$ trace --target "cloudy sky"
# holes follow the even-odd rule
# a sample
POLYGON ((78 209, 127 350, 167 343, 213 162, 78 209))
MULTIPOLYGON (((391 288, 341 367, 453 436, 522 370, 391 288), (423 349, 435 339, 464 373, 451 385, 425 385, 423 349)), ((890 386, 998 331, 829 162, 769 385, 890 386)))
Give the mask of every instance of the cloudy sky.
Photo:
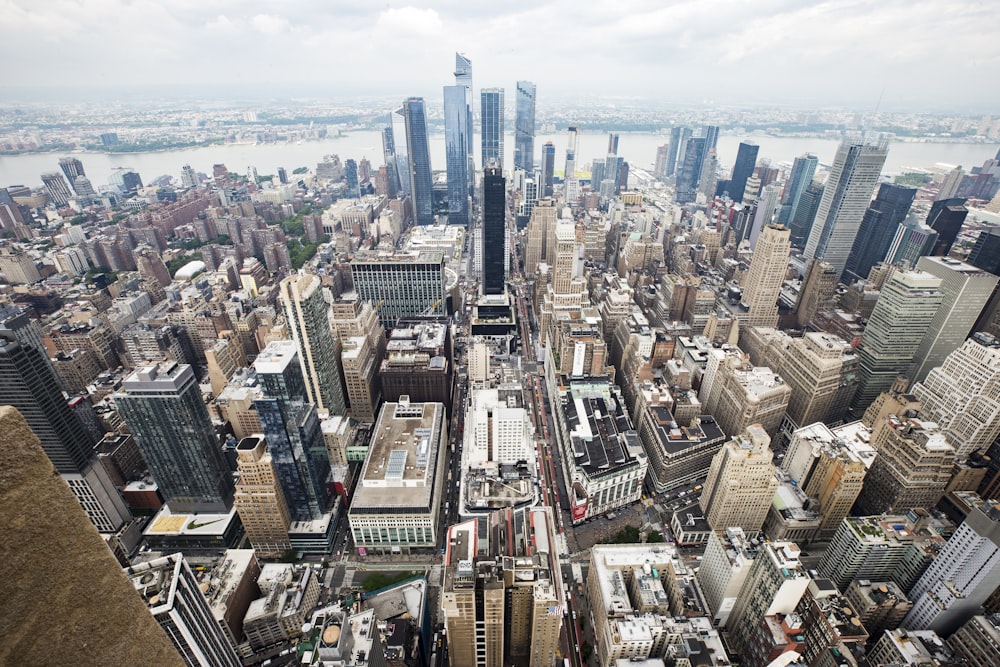
POLYGON ((538 82, 540 95, 565 96, 621 95, 687 103, 774 103, 795 106, 830 105, 870 109, 884 89, 883 109, 942 109, 1000 114, 1000 15, 993 3, 981 0, 553 0, 457 0, 376 2, 329 0, 0 0, 0 57, 4 63, 0 90, 35 86, 96 87, 226 84, 288 95, 373 93, 439 95, 441 85, 450 83, 454 51, 464 51, 473 61, 475 86, 512 86, 517 78, 538 82))

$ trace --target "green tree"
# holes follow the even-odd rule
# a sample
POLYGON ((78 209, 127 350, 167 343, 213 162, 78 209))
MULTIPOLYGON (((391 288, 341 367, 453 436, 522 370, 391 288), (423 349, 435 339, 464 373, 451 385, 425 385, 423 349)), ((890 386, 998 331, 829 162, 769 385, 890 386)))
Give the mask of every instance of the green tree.
POLYGON ((661 532, 656 530, 652 530, 648 535, 646 541, 648 543, 661 543, 665 542, 665 539, 661 532))
POLYGON ((593 654, 593 647, 588 641, 584 641, 581 647, 581 654, 583 659, 585 663, 589 661, 590 658, 593 654))

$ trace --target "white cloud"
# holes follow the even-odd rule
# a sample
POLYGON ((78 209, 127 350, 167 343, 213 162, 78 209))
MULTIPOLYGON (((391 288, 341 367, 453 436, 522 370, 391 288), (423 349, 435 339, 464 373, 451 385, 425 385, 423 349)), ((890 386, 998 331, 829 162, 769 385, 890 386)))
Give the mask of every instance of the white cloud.
POLYGON ((289 30, 289 24, 287 20, 281 17, 270 14, 257 14, 251 20, 251 26, 257 31, 263 34, 270 35, 274 35, 285 32, 289 30))

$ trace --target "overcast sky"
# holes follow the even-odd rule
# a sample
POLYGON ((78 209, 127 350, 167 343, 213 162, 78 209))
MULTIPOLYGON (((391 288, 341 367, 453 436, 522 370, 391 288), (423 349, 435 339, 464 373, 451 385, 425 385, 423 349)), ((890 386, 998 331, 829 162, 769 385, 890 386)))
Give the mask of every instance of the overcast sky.
POLYGON ((798 107, 816 105, 871 109, 884 88, 883 110, 951 110, 1000 114, 1000 13, 993 2, 981 0, 754 0, 749 2, 732 0, 457 0, 380 2, 317 0, 0 0, 0 83, 4 86, 151 86, 161 84, 228 84, 266 87, 279 94, 356 93, 440 95, 440 86, 452 83, 453 53, 460 50, 472 59, 474 86, 512 86, 517 78, 537 82, 540 95, 622 95, 688 103, 776 103, 798 107))

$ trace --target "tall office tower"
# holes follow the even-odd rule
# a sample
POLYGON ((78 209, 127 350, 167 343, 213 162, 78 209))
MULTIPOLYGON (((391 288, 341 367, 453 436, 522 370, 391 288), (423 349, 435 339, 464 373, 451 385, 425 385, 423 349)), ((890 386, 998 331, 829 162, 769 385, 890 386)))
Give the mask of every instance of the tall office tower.
POLYGON ((792 243, 798 248, 804 247, 811 231, 825 189, 823 185, 812 182, 806 186, 799 200, 799 204, 791 215, 789 225, 792 231, 792 243))
POLYGON ((915 266, 920 257, 930 255, 937 242, 938 233, 923 223, 913 218, 908 218, 899 226, 884 259, 887 264, 902 265, 903 261, 909 266, 915 266))
POLYGON ((935 256, 947 256, 968 214, 964 198, 937 199, 933 204, 926 220, 926 224, 939 234, 931 254, 935 256))
POLYGON ((495 160, 502 172, 504 163, 504 88, 482 88, 481 93, 481 103, 480 107, 481 121, 481 160, 484 167, 495 160))
POLYGON ((74 157, 64 157, 59 159, 59 165, 66 178, 69 183, 74 184, 78 176, 86 176, 82 161, 74 157))
POLYGON ((239 477, 235 491, 234 504, 249 540, 258 557, 269 558, 280 558, 292 547, 287 533, 292 520, 264 437, 259 435, 244 438, 239 441, 236 452, 239 477))
POLYGON ((402 189, 400 181, 400 170, 398 169, 397 154, 391 116, 389 124, 382 131, 383 153, 384 163, 387 169, 388 183, 388 192, 390 197, 394 197, 402 189))
POLYGON ((817 311, 825 307, 832 302, 835 295, 838 278, 832 265, 822 261, 813 259, 808 262, 799 295, 799 299, 796 308, 797 325, 801 328, 806 328, 812 321, 817 311))
POLYGON ((941 279, 923 271, 896 271, 883 287, 863 334, 860 347, 859 387, 850 406, 855 415, 860 415, 880 393, 889 389, 896 377, 909 369, 915 354, 942 302, 941 279))
POLYGON ((1000 570, 1000 503, 994 500, 983 501, 970 512, 935 559, 908 593, 914 605, 901 626, 908 629, 929 629, 944 635, 951 634, 978 612, 981 606, 997 587, 1000 570))
POLYGON ((713 457, 699 502, 706 519, 713 530, 724 530, 730 527, 739 527, 749 534, 754 534, 760 531, 778 486, 770 443, 770 438, 760 426, 755 424, 747 428, 745 432, 735 436, 713 457))
MULTIPOLYGON (((677 175, 675 202, 683 204, 695 201, 705 154, 705 138, 689 138, 685 149, 684 158, 680 163, 677 175)), ((612 175, 605 174, 606 179, 612 175)))
MULTIPOLYGON (((768 434, 776 434, 781 425, 792 390, 774 370, 765 366, 754 366, 737 358, 730 358, 718 367, 717 373, 703 402, 706 413, 715 416, 717 423, 727 435, 736 436, 752 425, 760 425, 768 434)), ((703 382, 702 392, 706 388, 703 382)))
POLYGON ((775 184, 770 184, 763 187, 759 199, 755 205, 755 209, 751 224, 749 233, 746 238, 750 243, 751 251, 756 247, 757 240, 765 227, 773 222, 780 197, 780 188, 775 184))
POLYGON ((66 206, 73 195, 67 183, 63 176, 60 172, 48 172, 41 175, 41 180, 50 199, 56 206, 66 206))
POLYGON ((316 406, 317 410, 334 415, 344 415, 346 410, 339 360, 340 352, 338 342, 332 333, 329 321, 329 307, 323 296, 320 277, 312 274, 300 274, 285 278, 280 285, 281 299, 284 307, 287 326, 298 348, 299 360, 306 383, 308 401, 316 406))
POLYGON ((860 279, 866 279, 873 265, 884 259, 899 226, 905 219, 916 194, 916 189, 894 184, 882 183, 879 187, 876 197, 865 213, 845 266, 845 275, 851 283, 860 279))
POLYGON ((794 542, 777 541, 764 543, 758 551, 728 620, 730 644, 738 653, 743 654, 752 644, 752 639, 764 618, 776 614, 792 614, 811 581, 799 559, 801 551, 794 542))
POLYGON ((812 182, 819 159, 813 154, 807 153, 795 158, 788 179, 782 192, 781 203, 777 219, 781 224, 789 225, 794 217, 800 203, 802 195, 812 182))
POLYGON ((736 202, 742 202, 745 194, 746 183, 755 169, 759 148, 755 142, 740 142, 731 177, 728 182, 727 189, 730 198, 736 202))
POLYGON ((600 189, 601 184, 605 177, 605 160, 600 160, 596 159, 592 161, 590 183, 590 189, 592 193, 598 193, 600 189))
POLYGON ((837 336, 820 332, 807 332, 803 337, 792 339, 778 366, 781 376, 792 389, 782 429, 786 434, 796 429, 829 419, 832 405, 844 380, 845 369, 850 367, 855 355, 854 348, 837 336))
POLYGON ((883 137, 874 145, 857 140, 845 139, 838 148, 810 234, 805 247, 805 258, 821 258, 833 265, 838 272, 843 274, 849 254, 878 180, 888 152, 888 138, 883 137))
POLYGON ((776 327, 778 319, 778 295, 787 270, 790 247, 790 230, 785 226, 768 224, 764 229, 756 245, 747 275, 744 281, 743 302, 748 306, 747 326, 752 327, 762 326, 776 327))
POLYGON ((1000 227, 991 226, 981 231, 973 248, 968 257, 968 262, 978 267, 995 274, 1000 275, 1000 227))
POLYGON ((575 202, 579 195, 579 180, 576 174, 576 152, 579 132, 577 126, 568 126, 568 133, 566 155, 566 161, 564 171, 564 198, 566 202, 575 202))
POLYGON ((256 358, 254 364, 264 395, 254 401, 276 472, 293 521, 309 521, 317 519, 330 509, 331 498, 327 482, 330 471, 330 463, 315 406, 307 398, 307 386, 294 341, 273 341, 256 358))
POLYGON ((960 164, 950 171, 945 177, 935 198, 935 202, 950 199, 955 197, 962 182, 964 175, 964 170, 960 164))
POLYGON ((711 200, 715 193, 718 182, 718 161, 716 148, 709 149, 703 162, 703 166, 699 181, 700 182, 698 191, 705 195, 708 200, 711 200))
POLYGON ((986 334, 976 334, 947 356, 941 365, 932 369, 923 380, 913 387, 913 394, 922 402, 921 417, 938 423, 954 448, 959 459, 964 459, 974 452, 988 449, 1000 433, 1000 399, 997 390, 1000 386, 1000 342, 986 334))
POLYGON ((480 520, 469 520, 449 527, 445 552, 445 569, 441 597, 441 610, 447 630, 451 660, 454 664, 494 667, 519 663, 552 667, 559 654, 559 637, 563 619, 564 600, 557 556, 553 547, 556 543, 551 509, 535 507, 517 510, 503 509, 480 520))
POLYGON ((720 130, 719 126, 708 125, 703 128, 703 134, 706 140, 706 152, 714 150, 717 148, 717 143, 720 130))
POLYGON ((849 513, 862 489, 868 466, 875 453, 866 446, 860 447, 858 442, 852 442, 838 436, 822 423, 812 423, 795 431, 781 467, 788 476, 808 497, 817 501, 820 521, 817 531, 818 539, 828 540, 839 528, 843 520, 849 513))
POLYGON ((360 297, 373 305, 383 326, 388 329, 394 326, 398 318, 426 315, 445 315, 445 267, 443 253, 439 251, 422 251, 414 254, 374 255, 355 255, 351 262, 351 276, 355 289, 360 297))
POLYGON ((173 512, 227 513, 232 504, 233 490, 232 476, 224 456, 191 366, 170 362, 139 369, 124 380, 119 393, 114 394, 115 404, 128 425, 161 493, 173 512))
POLYGON ((403 106, 398 112, 404 119, 407 144, 407 152, 409 164, 409 180, 415 220, 417 225, 428 225, 434 223, 433 206, 433 182, 424 103, 423 97, 411 97, 404 101, 403 106))
POLYGON ((1000 663, 1000 615, 993 613, 987 615, 977 614, 964 624, 947 640, 949 645, 959 655, 963 656, 971 667, 991 667, 1000 663))
POLYGON ((448 223, 468 227, 470 223, 469 204, 468 145, 472 138, 466 134, 469 123, 468 119, 469 107, 467 99, 468 91, 464 85, 444 86, 445 143, 448 197, 448 223))
MULTIPOLYGON (((288 175, 287 170, 283 167, 277 167, 277 174, 280 184, 288 184, 288 175)), ((183 172, 182 174, 182 181, 183 179, 183 172)))
POLYGON ((238 657, 229 635, 215 617, 201 589, 200 583, 180 552, 125 568, 125 572, 131 580, 136 590, 149 606, 149 611, 167 634, 189 667, 240 667, 242 663, 238 657))
POLYGON ((712 531, 709 536, 704 555, 696 576, 702 588, 715 626, 726 627, 732 609, 755 560, 758 551, 756 541, 751 541, 740 528, 729 528, 724 531, 712 531))
POLYGON ((347 197, 359 198, 361 196, 360 189, 360 185, 357 162, 353 159, 348 158, 345 163, 345 175, 347 187, 347 197))
POLYGON ((541 200, 533 209, 527 228, 525 246, 524 272, 526 276, 533 276, 538 272, 539 264, 544 263, 551 264, 554 260, 554 249, 551 242, 558 221, 556 208, 554 200, 541 200))
POLYGON ((679 168, 683 161, 685 148, 692 134, 691 129, 686 127, 675 127, 671 128, 670 140, 669 140, 665 175, 667 178, 675 176, 679 168))
POLYGON ((914 355, 914 363, 909 375, 912 381, 921 383, 932 369, 943 364, 947 356, 958 348, 973 329, 980 315, 993 293, 1000 278, 971 265, 945 257, 924 256, 918 260, 916 268, 941 279, 942 301, 921 342, 914 355))
POLYGON ((607 151, 608 155, 617 155, 620 135, 616 133, 609 133, 608 142, 608 149, 607 151))
POLYGON ((74 191, 81 197, 92 197, 96 196, 96 192, 90 180, 86 177, 81 175, 76 178, 72 183, 74 191))
POLYGON ((670 144, 663 144, 657 148, 654 170, 654 176, 660 180, 665 180, 669 154, 670 144))
POLYGON ((45 665, 54 661, 81 664, 150 664, 176 666, 185 665, 164 633, 146 611, 105 540, 98 536, 63 481, 58 478, 29 425, 13 406, 0 405, 0 450, 4 463, 0 524, 5 536, 0 552, 5 566, 18 574, 0 582, 0 616, 4 639, 0 654, 2 664, 45 665), (52 616, 56 600, 65 600, 59 615, 63 627, 40 642, 38 632, 52 616))
POLYGON ((541 187, 539 193, 540 197, 551 197, 553 194, 554 172, 555 149, 553 144, 550 140, 543 145, 541 157, 541 187))
POLYGON ((98 462, 93 450, 97 440, 87 430, 84 424, 69 406, 61 391, 59 381, 43 347, 37 347, 30 342, 19 342, 15 333, 9 330, 0 330, 0 405, 11 405, 19 411, 34 433, 55 469, 78 499, 82 508, 101 533, 114 533, 132 518, 130 512, 104 467, 98 462))
POLYGON ((461 86, 465 88, 466 109, 465 113, 466 119, 466 127, 465 134, 466 140, 467 162, 466 171, 469 181, 468 196, 474 196, 475 176, 473 141, 473 120, 474 102, 471 60, 463 54, 455 53, 455 85, 461 86))
POLYGON ((877 425, 872 434, 871 441, 878 453, 865 478, 863 490, 855 506, 855 514, 872 515, 888 512, 904 512, 912 508, 925 508, 934 506, 944 494, 956 461, 955 450, 935 423, 899 416, 891 416, 877 425))
POLYGON ((529 81, 518 81, 516 85, 515 149, 514 160, 514 168, 529 172, 533 170, 535 122, 536 92, 536 85, 529 81))
POLYGON ((505 282, 504 262, 506 253, 505 235, 506 231, 506 193, 505 180, 500 169, 495 166, 488 166, 484 169, 483 182, 483 210, 482 277, 481 286, 484 294, 503 294, 505 282))

